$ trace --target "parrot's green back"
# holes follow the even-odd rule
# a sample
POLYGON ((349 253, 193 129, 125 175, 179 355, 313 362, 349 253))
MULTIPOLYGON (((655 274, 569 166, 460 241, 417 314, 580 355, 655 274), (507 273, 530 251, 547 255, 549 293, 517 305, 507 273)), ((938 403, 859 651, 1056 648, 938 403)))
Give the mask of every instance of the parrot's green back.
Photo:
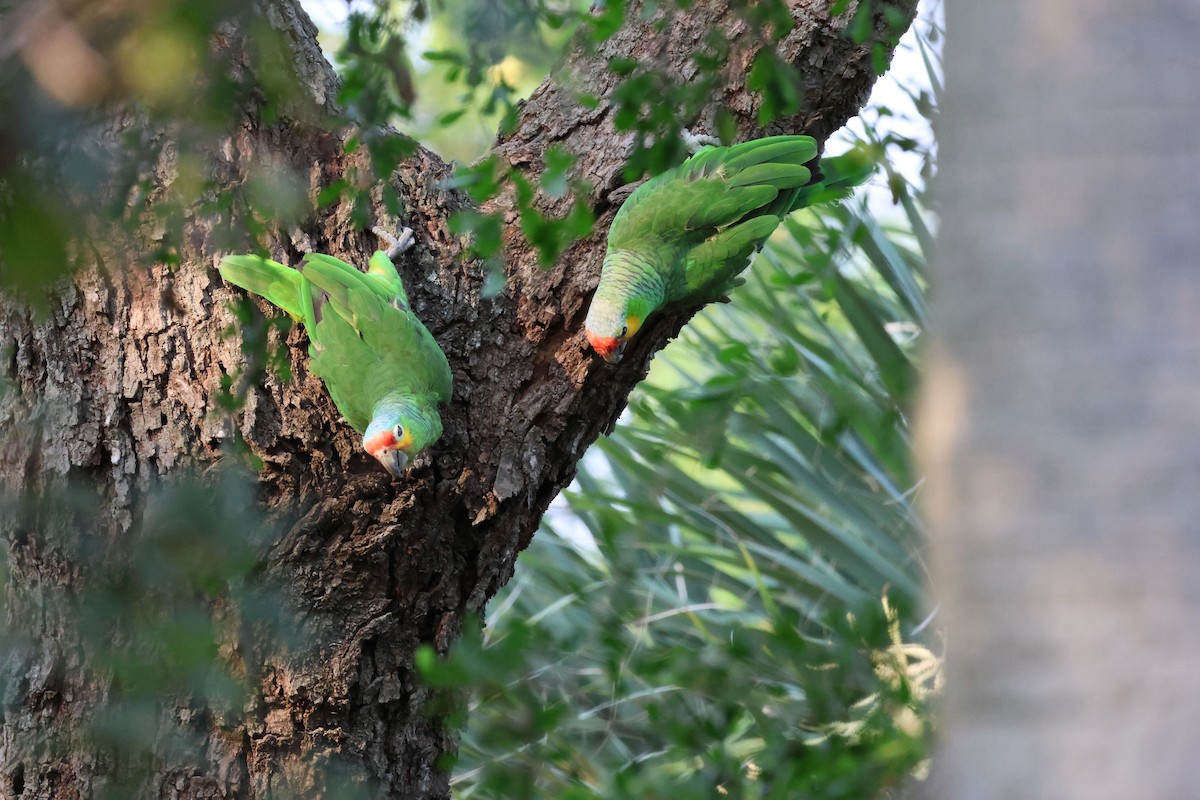
POLYGON ((640 252, 691 249, 722 230, 769 207, 781 191, 789 191, 810 182, 811 172, 806 164, 816 158, 816 141, 806 136, 781 136, 757 140, 730 147, 711 147, 702 149, 682 164, 642 184, 623 204, 610 229, 607 249, 640 252))
POLYGON ((409 309, 407 296, 398 273, 386 255, 376 251, 367 274, 332 256, 309 253, 300 271, 257 256, 227 256, 219 267, 224 279, 261 296, 303 322, 310 336, 311 371, 323 379, 336 406, 350 425, 362 434, 371 422, 378 403, 387 395, 405 395, 436 405, 450 400, 453 376, 445 356, 430 333, 409 309))

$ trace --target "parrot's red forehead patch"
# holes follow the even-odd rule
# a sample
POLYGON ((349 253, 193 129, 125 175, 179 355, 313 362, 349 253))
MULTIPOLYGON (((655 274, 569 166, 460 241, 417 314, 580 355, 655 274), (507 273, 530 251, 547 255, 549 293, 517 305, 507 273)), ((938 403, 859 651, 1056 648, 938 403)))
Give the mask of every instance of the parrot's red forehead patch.
POLYGON ((590 331, 587 331, 587 338, 593 349, 601 356, 607 356, 614 352, 618 347, 620 343, 617 338, 600 336, 590 331))
POLYGON ((387 449, 394 449, 396 442, 395 437, 391 429, 385 429, 369 438, 364 441, 364 448, 368 454, 375 455, 381 451, 387 449))

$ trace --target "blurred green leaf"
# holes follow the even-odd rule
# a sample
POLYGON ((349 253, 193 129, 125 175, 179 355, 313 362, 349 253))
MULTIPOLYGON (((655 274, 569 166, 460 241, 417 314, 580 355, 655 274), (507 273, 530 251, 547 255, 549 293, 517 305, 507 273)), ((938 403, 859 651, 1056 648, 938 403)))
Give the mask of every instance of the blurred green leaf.
POLYGON ((763 47, 756 53, 747 77, 747 88, 762 95, 757 116, 758 124, 764 127, 774 120, 792 116, 799 112, 802 106, 803 90, 797 73, 794 67, 782 59, 772 47, 763 47))

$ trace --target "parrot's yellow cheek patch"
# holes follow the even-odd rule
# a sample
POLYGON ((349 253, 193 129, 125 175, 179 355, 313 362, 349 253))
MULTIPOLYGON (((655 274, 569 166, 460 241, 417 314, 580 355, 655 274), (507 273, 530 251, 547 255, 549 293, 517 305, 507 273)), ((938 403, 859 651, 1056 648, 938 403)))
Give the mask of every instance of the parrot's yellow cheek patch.
POLYGON ((414 440, 410 429, 405 429, 403 435, 395 444, 395 448, 405 452, 407 452, 412 445, 414 440))
POLYGON ((626 338, 632 337, 636 334, 642 323, 642 320, 635 316, 629 315, 626 320, 627 331, 626 334, 626 338))

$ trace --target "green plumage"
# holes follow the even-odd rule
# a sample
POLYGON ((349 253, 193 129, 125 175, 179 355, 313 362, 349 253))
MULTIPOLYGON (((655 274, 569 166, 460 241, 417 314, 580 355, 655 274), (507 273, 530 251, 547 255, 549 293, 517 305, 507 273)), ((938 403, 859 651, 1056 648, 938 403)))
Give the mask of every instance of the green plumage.
POLYGON ((585 324, 593 343, 614 338, 623 343, 650 313, 665 305, 706 302, 726 295, 749 260, 788 213, 814 203, 842 197, 869 176, 872 166, 856 153, 820 161, 820 175, 811 173, 817 157, 817 143, 808 136, 774 136, 733 146, 704 148, 679 166, 645 182, 626 200, 612 223, 602 275, 585 324))
POLYGON ((396 446, 410 457, 437 439, 442 429, 436 406, 451 399, 452 377, 446 357, 430 333, 411 311, 402 282, 391 260, 382 252, 373 254, 367 274, 332 256, 309 253, 299 271, 257 256, 227 256, 219 267, 224 278, 280 307, 304 324, 310 339, 311 371, 322 378, 335 404, 350 425, 367 438, 400 425, 408 446, 396 446))

